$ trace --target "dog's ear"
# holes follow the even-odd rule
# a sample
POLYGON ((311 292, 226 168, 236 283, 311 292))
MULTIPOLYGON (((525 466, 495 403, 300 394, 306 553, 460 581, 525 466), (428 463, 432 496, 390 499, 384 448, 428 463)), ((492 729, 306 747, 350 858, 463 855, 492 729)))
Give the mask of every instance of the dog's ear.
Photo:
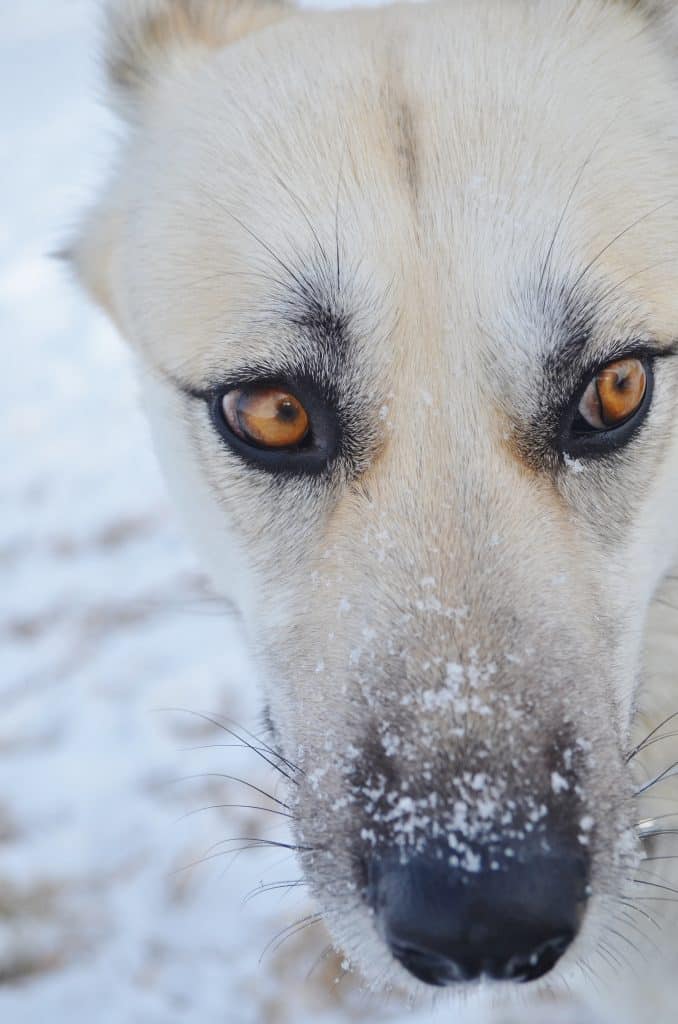
POLYGON ((206 51, 219 49, 284 17, 290 10, 285 0, 107 0, 104 25, 106 67, 116 103, 126 116, 134 117, 149 90, 165 75, 200 61, 206 51))
MULTIPOLYGON (((142 124, 149 99, 157 87, 174 75, 190 75, 191 69, 205 59, 209 52, 221 49, 249 34, 285 17, 292 9, 285 0, 106 0, 104 8, 104 57, 115 108, 131 126, 142 124)), ((83 286, 125 334, 125 318, 122 299, 123 289, 115 286, 122 276, 121 227, 129 205, 125 192, 124 176, 115 175, 102 199, 86 215, 74 240, 63 251, 83 286)))

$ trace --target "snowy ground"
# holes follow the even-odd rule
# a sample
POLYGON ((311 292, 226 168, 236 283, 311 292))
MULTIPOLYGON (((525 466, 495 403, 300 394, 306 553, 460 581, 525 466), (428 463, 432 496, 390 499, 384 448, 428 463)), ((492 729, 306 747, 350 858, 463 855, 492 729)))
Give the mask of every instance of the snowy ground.
MULTIPOLYGON (((210 597, 170 513, 137 404, 130 357, 110 327, 83 301, 60 264, 45 255, 59 247, 100 180, 115 129, 96 99, 98 76, 94 57, 92 0, 6 0, 0 19, 0 195, 7 201, 0 212, 0 311, 5 367, 0 383, 0 703, 0 1019, 8 1024, 175 1024, 323 1024, 388 1020, 420 1024, 434 1015, 392 1012, 357 992, 335 957, 320 958, 327 938, 315 927, 260 956, 276 933, 308 912, 303 891, 273 891, 243 904, 243 897, 260 883, 298 877, 291 859, 249 852, 233 859, 225 837, 285 834, 268 813, 208 806, 261 801, 217 773, 241 775, 266 789, 275 783, 253 756, 230 746, 227 734, 197 716, 168 707, 212 712, 256 729, 257 705, 253 674, 237 628, 210 597)), ((456 1024, 460 1018, 448 1010, 435 1017, 456 1024)))

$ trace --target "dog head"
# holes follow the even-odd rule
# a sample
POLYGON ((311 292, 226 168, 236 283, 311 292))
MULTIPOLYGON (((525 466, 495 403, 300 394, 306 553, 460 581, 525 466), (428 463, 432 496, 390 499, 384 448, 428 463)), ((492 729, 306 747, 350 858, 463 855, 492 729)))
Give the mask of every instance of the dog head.
POLYGON ((218 584, 238 605, 261 666, 275 739, 294 773, 293 807, 304 869, 336 939, 370 980, 442 984, 487 977, 506 982, 533 980, 592 951, 608 916, 625 895, 636 852, 631 782, 626 761, 647 607, 676 550, 676 338, 678 330, 678 146, 673 123, 677 94, 670 40, 674 10, 602 0, 547 0, 534 4, 487 0, 331 13, 297 12, 264 0, 127 0, 108 19, 108 70, 129 129, 109 188, 84 224, 74 255, 82 277, 138 351, 156 443, 173 489, 218 584))

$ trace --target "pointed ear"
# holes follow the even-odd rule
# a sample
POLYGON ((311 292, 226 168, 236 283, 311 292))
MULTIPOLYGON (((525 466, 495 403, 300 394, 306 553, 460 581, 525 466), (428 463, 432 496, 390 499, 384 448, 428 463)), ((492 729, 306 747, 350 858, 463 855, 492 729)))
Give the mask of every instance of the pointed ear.
MULTIPOLYGON (((250 33, 282 19, 292 10, 285 0, 106 0, 104 11, 104 57, 114 105, 126 121, 136 124, 142 123, 148 97, 161 82, 177 73, 187 74, 211 52, 220 49, 250 33)), ((122 226, 128 214, 129 200, 125 190, 127 175, 116 173, 101 197, 84 218, 76 235, 64 252, 85 290, 112 318, 122 333, 126 333, 123 294, 124 259, 121 250, 122 226)))
POLYGON ((133 117, 146 92, 165 74, 200 61, 207 51, 219 49, 284 17, 290 10, 286 0, 108 0, 105 10, 104 37, 106 68, 116 104, 127 117, 133 117))

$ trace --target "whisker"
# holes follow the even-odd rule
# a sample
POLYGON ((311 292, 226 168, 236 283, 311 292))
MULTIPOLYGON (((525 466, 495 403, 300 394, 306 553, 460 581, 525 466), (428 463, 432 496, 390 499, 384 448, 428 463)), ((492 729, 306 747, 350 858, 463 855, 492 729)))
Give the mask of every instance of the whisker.
POLYGON ((643 940, 645 942, 652 947, 655 952, 661 954, 661 948, 648 936, 646 932, 642 931, 636 921, 627 914, 627 912, 623 912, 622 915, 615 915, 614 920, 618 921, 620 924, 631 927, 636 934, 640 936, 643 940))
POLYGON ((593 985, 594 988, 599 994, 601 990, 600 978, 591 965, 586 961, 581 958, 577 960, 577 965, 589 979, 593 985))
POLYGON ((287 843, 255 836, 251 837, 234 837, 217 841, 209 847, 207 853, 229 843, 241 842, 250 843, 254 843, 258 847, 274 848, 288 850, 296 852, 313 852, 314 847, 302 846, 292 843, 287 843))
POLYGON ((573 199, 586 171, 592 160, 600 143, 616 118, 616 116, 606 127, 596 140, 588 155, 580 167, 567 197, 554 231, 544 259, 538 284, 538 293, 541 293, 550 267, 554 249, 573 199))
POLYGON ((624 965, 610 950, 608 946, 604 943, 599 941, 597 945, 598 952, 605 957, 606 956, 613 969, 617 967, 620 971, 624 966, 628 967, 628 962, 624 965))
POLYGON ((608 929, 610 934, 614 935, 627 944, 640 956, 645 960, 647 960, 646 954, 627 936, 620 932, 614 929, 608 929))
MULTIPOLYGON (((633 280, 664 265, 674 264, 678 261, 675 259, 662 259, 646 266, 628 275, 621 280, 613 283, 605 290, 598 295, 598 301, 603 303, 613 295, 622 289, 624 285, 633 280)), ((652 599, 657 601, 657 598, 652 599)))
POLYGON ((660 931, 662 931, 661 925, 656 921, 657 920, 641 908, 637 907, 631 902, 629 897, 629 900, 621 899, 618 902, 623 906, 639 914, 650 922, 660 931))
POLYGON ((277 933, 265 946, 259 958, 259 964, 261 964, 267 952, 270 950, 275 953, 285 941, 314 924, 319 923, 322 919, 322 914, 316 912, 298 920, 292 924, 287 926, 277 933))
POLYGON ((300 197, 295 193, 281 175, 274 171, 273 177, 276 182, 291 199, 301 214, 310 230, 320 253, 326 266, 329 266, 329 259, 326 251, 319 237, 316 229, 310 218, 307 208, 300 197))
POLYGON ((678 711, 668 716, 654 728, 651 731, 626 757, 626 763, 628 763, 639 753, 644 750, 649 741, 654 737, 667 725, 678 718, 678 711))
POLYGON ((658 902, 674 904, 678 904, 678 899, 673 899, 669 897, 661 897, 639 896, 635 896, 632 898, 646 902, 658 902))
POLYGON ((633 878, 633 882, 639 884, 648 886, 668 892, 678 896, 678 889, 675 889, 670 886, 653 881, 645 880, 637 878, 633 878))
POLYGON ((661 836, 678 835, 678 829, 659 829, 654 831, 644 833, 639 837, 644 841, 661 836))
POLYGON ((648 740, 643 747, 643 752, 647 750, 656 743, 662 743, 666 739, 674 739, 678 736, 678 732, 667 732, 662 736, 656 736, 652 739, 648 739, 648 740))
POLYGON ((336 281, 337 293, 341 294, 341 269, 340 252, 339 219, 340 197, 343 178, 344 164, 348 145, 347 141, 345 141, 340 160, 335 200, 334 218, 335 238, 336 281))
POLYGON ((641 869, 648 878, 657 880, 658 882, 663 883, 668 886, 671 883, 666 879, 655 871, 651 869, 644 869, 641 865, 641 869))
POLYGON ((678 761, 673 763, 652 780, 647 783, 634 793, 634 797, 642 796, 645 793, 661 782, 672 778, 678 768, 678 761))
POLYGON ((285 757, 259 737, 256 736, 244 727, 238 726, 244 736, 239 735, 235 730, 213 715, 191 709, 179 707, 158 708, 158 711, 181 713, 196 717, 224 731, 260 756, 272 767, 290 781, 294 781, 291 776, 287 775, 280 766, 271 761, 255 744, 260 744, 264 751, 283 762, 292 771, 297 772, 302 771, 299 767, 285 757))
POLYGON ((179 748, 179 752, 194 752, 213 749, 244 749, 255 750, 258 754, 266 751, 266 747, 256 748, 246 743, 234 743, 223 743, 203 744, 179 748))
POLYGON ((288 804, 253 784, 241 778, 224 773, 209 772, 207 773, 199 773, 192 775, 184 776, 172 781, 176 782, 189 781, 200 779, 213 778, 219 778, 241 784, 270 800, 289 811, 290 808, 288 804))
POLYGON ((655 214, 666 208, 674 202, 674 199, 669 199, 654 207, 637 218, 624 229, 616 234, 588 263, 576 279, 570 291, 574 293, 581 282, 607 251, 618 241, 632 230, 655 214))
POLYGON ((301 887, 307 884, 304 878, 294 880, 265 883, 261 883, 246 894, 242 901, 243 906, 259 895, 278 890, 283 889, 290 891, 291 889, 301 887))
POLYGON ((279 816, 292 820, 295 819, 293 815, 287 812, 278 810, 260 805, 249 805, 233 803, 220 803, 192 809, 188 811, 176 819, 176 824, 199 813, 217 809, 232 809, 260 811, 279 816))
POLYGON ((313 974, 320 964, 327 959, 327 957, 334 951, 334 945, 330 942, 324 949, 316 959, 306 975, 305 981, 309 982, 313 974))
POLYGON ((250 850, 257 849, 262 847, 266 848, 266 844, 261 844, 258 842, 252 842, 241 847, 235 850, 230 850, 220 851, 216 853, 208 854, 204 856, 178 868, 171 872, 171 876, 179 874, 214 860, 229 856, 233 856, 234 860, 237 855, 250 850))
POLYGON ((202 190, 204 195, 227 214, 247 234, 262 247, 298 287, 302 295, 311 301, 315 302, 316 296, 310 281, 300 272, 295 271, 273 248, 252 229, 247 225, 215 195, 202 190))

